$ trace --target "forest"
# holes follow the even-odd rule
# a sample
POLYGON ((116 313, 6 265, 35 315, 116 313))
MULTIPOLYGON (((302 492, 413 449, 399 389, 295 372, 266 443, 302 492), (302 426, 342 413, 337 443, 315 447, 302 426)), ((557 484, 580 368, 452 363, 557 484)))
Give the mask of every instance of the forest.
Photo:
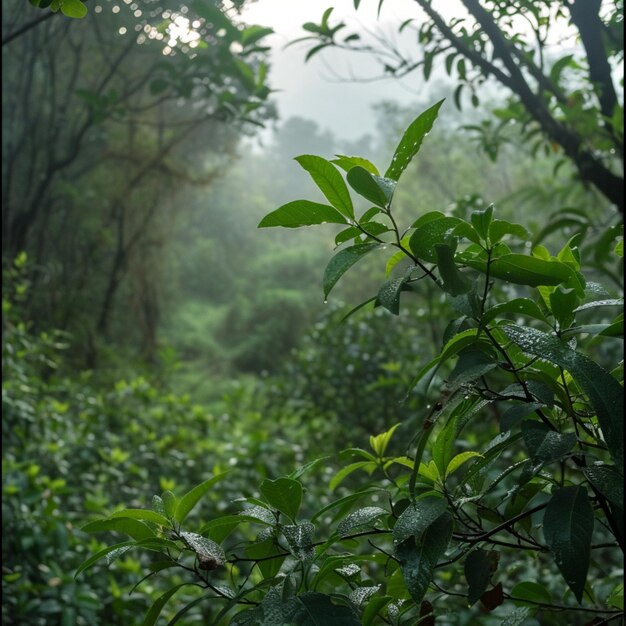
POLYGON ((5 0, 2 4, 2 624, 13 626, 591 626, 624 624, 623 187, 623 0, 5 0))

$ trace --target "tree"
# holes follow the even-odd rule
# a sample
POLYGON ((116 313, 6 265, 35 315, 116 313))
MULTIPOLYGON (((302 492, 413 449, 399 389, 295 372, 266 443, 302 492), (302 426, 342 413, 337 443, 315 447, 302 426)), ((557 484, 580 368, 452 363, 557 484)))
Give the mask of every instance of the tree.
MULTIPOLYGON (((441 4, 426 0, 415 0, 416 10, 421 8, 422 15, 404 22, 398 31, 414 31, 419 52, 415 57, 406 57, 397 46, 380 34, 373 43, 363 41, 359 33, 345 34, 346 23, 331 23, 331 9, 327 10, 319 24, 307 23, 303 27, 310 34, 298 40, 312 43, 307 59, 329 47, 370 53, 378 60, 385 76, 400 77, 421 69, 425 80, 430 79, 436 63, 459 80, 455 95, 457 106, 461 107, 461 93, 469 90, 474 107, 480 105, 480 86, 489 80, 507 89, 510 95, 507 107, 494 112, 498 122, 503 125, 513 120, 522 122, 529 140, 539 133, 547 144, 561 149, 565 157, 573 163, 581 180, 596 187, 620 212, 624 211, 623 178, 623 107, 618 98, 614 73, 623 61, 622 0, 459 0, 451 10, 450 3, 445 3, 446 14, 441 4), (569 37, 575 36, 580 44, 574 53, 562 55, 556 38, 565 26, 569 37)), ((361 0, 354 0, 355 8, 359 8, 361 0)))
MULTIPOLYGON (((171 208, 180 185, 210 184, 233 155, 239 137, 251 124, 258 125, 272 113, 266 102, 270 90, 265 81, 268 69, 262 40, 271 29, 236 24, 212 2, 198 1, 193 9, 170 2, 115 6, 97 7, 82 20, 68 20, 49 12, 53 19, 31 20, 34 8, 22 3, 3 4, 4 47, 3 71, 3 263, 7 266, 20 251, 27 251, 36 269, 28 316, 60 327, 78 329, 84 345, 93 345, 95 337, 110 337, 117 298, 128 277, 132 279, 123 311, 136 311, 140 340, 148 356, 154 355, 154 335, 158 311, 157 280, 160 260, 175 213, 171 208)), ((117 328, 128 327, 125 319, 117 328)))
MULTIPOLYGON (((125 509, 86 524, 82 530, 95 533, 118 531, 131 539, 105 548, 83 562, 76 575, 126 549, 143 547, 161 554, 149 571, 179 569, 182 575, 148 611, 153 623, 165 605, 184 585, 199 585, 207 594, 182 605, 176 619, 206 598, 223 604, 217 619, 239 626, 297 624, 417 624, 456 612, 463 623, 489 612, 503 624, 519 624, 536 615, 542 624, 581 623, 594 616, 606 622, 623 617, 623 585, 600 572, 609 560, 619 569, 623 552, 623 369, 610 348, 599 351, 604 368, 590 356, 591 341, 574 348, 572 339, 591 335, 605 346, 623 334, 623 315, 611 316, 606 324, 581 324, 586 316, 624 303, 587 281, 578 246, 583 234, 577 234, 554 256, 541 245, 528 253, 529 233, 523 225, 499 219, 492 206, 471 212, 464 218, 429 210, 412 222, 399 219, 393 203, 396 185, 436 120, 441 101, 420 115, 407 129, 383 175, 367 158, 302 155, 296 159, 326 197, 326 203, 295 199, 266 215, 258 226, 292 228, 330 224, 341 225, 342 244, 324 270, 323 290, 326 297, 355 264, 367 256, 382 256, 389 277, 374 296, 351 311, 348 316, 371 304, 396 315, 427 280, 436 286, 448 304, 440 311, 450 319, 436 356, 414 373, 412 386, 428 390, 416 421, 407 421, 369 438, 369 449, 352 447, 341 454, 349 463, 333 475, 327 488, 332 492, 352 479, 352 488, 328 499, 310 501, 306 474, 328 461, 322 456, 282 477, 261 482, 258 492, 200 526, 187 521, 192 509, 223 475, 212 476, 180 498, 168 491, 153 498, 153 509, 125 509), (358 216, 350 189, 373 206, 358 216)), ((614 263, 623 256, 623 240, 614 250, 614 263)))

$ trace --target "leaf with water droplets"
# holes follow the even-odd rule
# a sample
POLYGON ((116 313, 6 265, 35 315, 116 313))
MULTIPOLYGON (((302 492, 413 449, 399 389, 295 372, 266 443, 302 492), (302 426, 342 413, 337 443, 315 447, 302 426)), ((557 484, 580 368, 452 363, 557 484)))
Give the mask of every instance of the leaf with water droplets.
POLYGON ((284 477, 275 480, 265 479, 261 484, 260 489, 268 503, 273 507, 289 517, 293 521, 297 515, 302 501, 303 488, 299 481, 284 477))
POLYGON ((361 166, 356 166, 349 170, 347 177, 348 182, 353 189, 360 195, 379 207, 385 208, 390 204, 395 190, 396 182, 388 178, 379 177, 371 173, 361 166))
POLYGON ((424 138, 428 134, 437 118, 439 110, 445 100, 441 100, 418 116, 410 125, 405 132, 396 149, 390 165, 384 176, 393 180, 398 181, 400 177, 412 159, 418 152, 421 147, 424 138))
POLYGON ((433 496, 427 496, 412 503, 405 509, 398 519, 393 530, 393 538, 395 543, 398 544, 403 542, 412 536, 419 538, 428 527, 446 511, 447 507, 447 500, 433 496))
POLYGON ((351 609, 346 606, 337 605, 332 603, 330 596, 315 592, 308 592, 296 597, 302 608, 295 617, 295 623, 305 626, 361 626, 358 620, 351 609))
POLYGON ((508 338, 519 346, 523 351, 550 361, 568 371, 585 393, 596 412, 600 427, 610 453, 616 465, 621 468, 624 462, 623 433, 624 422, 623 389, 617 380, 592 360, 580 353, 573 350, 556 337, 531 328, 508 325, 501 327, 508 338))
POLYGON ((358 609, 362 609, 365 603, 381 588, 380 584, 372 586, 364 587, 359 587, 355 589, 350 593, 349 598, 350 602, 358 609))
POLYGON ((455 217, 438 217, 420 225, 416 229, 409 239, 409 246, 412 252, 417 258, 434 263, 438 262, 437 261, 436 245, 445 243, 445 239, 451 232, 462 220, 455 217))
POLYGON ((366 159, 361 157, 349 156, 337 154, 337 158, 332 160, 331 162, 337 165, 347 172, 356 166, 361 166, 373 175, 380 176, 379 172, 375 165, 366 159))
POLYGON ((305 561, 309 561, 313 559, 315 555, 315 549, 313 545, 313 538, 315 530, 315 526, 310 522, 305 522, 295 525, 288 525, 282 526, 282 532, 286 540, 293 555, 300 560, 305 561))
POLYGON ((379 291, 376 298, 376 304, 382 306, 393 314, 398 316, 399 312, 400 300, 400 294, 407 283, 410 277, 406 275, 403 277, 386 282, 379 291))
POLYGON ((581 604, 589 565, 591 544, 594 522, 594 514, 584 487, 580 486, 559 488, 553 495, 545 511, 543 523, 544 535, 548 546, 562 575, 577 599, 581 604))
POLYGON ((372 251, 381 247, 379 243, 372 243, 368 244, 359 244, 345 248, 332 257, 325 270, 323 280, 324 297, 327 298, 330 292, 338 281, 348 269, 367 254, 372 251))
POLYGON ((380 507, 365 507, 352 512, 338 524, 337 532, 343 537, 350 534, 354 531, 373 526, 373 523, 383 517, 389 515, 388 511, 380 507))
POLYGON ((420 539, 416 541, 415 536, 411 535, 407 540, 397 545, 395 549, 395 554, 398 559, 407 588, 414 601, 419 604, 422 600, 432 579, 434 569, 439 559, 445 552, 452 534, 453 523, 452 516, 446 512, 429 525, 420 539))
POLYGON ((188 532, 182 532, 181 536, 187 544, 190 549, 197 554, 200 565, 202 569, 215 569, 226 562, 226 557, 223 549, 218 544, 211 540, 196 533, 188 532))
POLYGON ((533 459, 544 463, 548 463, 559 460, 566 456, 574 446, 576 442, 576 435, 572 432, 563 434, 553 431, 544 424, 540 422, 531 420, 525 420, 521 426, 521 430, 524 441, 533 459))
POLYGON ((608 465, 594 465, 584 469, 587 477, 596 489, 622 510, 624 509, 624 477, 616 467, 608 465))
POLYGON ((266 215, 261 221, 258 226, 259 228, 274 227, 278 226, 290 228, 327 223, 348 224, 346 218, 338 211, 334 208, 327 205, 305 200, 296 200, 282 206, 266 215))
POLYGON ((313 155, 302 155, 295 159, 311 176, 316 184, 333 207, 337 209, 343 214, 350 218, 354 218, 354 210, 349 191, 341 175, 332 163, 321 157, 313 155))

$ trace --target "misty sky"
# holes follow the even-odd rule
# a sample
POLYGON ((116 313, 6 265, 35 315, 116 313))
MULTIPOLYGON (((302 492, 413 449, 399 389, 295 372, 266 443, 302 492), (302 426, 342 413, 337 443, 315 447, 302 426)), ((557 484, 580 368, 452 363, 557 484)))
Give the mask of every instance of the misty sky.
MULTIPOLYGON (((274 95, 282 119, 297 115, 315 120, 322 128, 328 128, 341 138, 355 139, 366 134, 375 125, 371 105, 384 99, 392 99, 407 104, 417 99, 419 92, 425 88, 423 79, 418 72, 403 80, 387 80, 364 83, 341 81, 332 76, 333 70, 345 77, 350 75, 367 76, 376 75, 380 72, 367 55, 349 55, 327 50, 305 64, 304 57, 308 48, 304 42, 284 49, 285 44, 307 33, 300 28, 305 21, 319 22, 323 11, 330 6, 336 6, 330 21, 340 18, 356 28, 360 25, 378 29, 397 37, 397 27, 405 19, 416 16, 415 3, 411 0, 394 0, 383 5, 380 22, 376 21, 377 0, 363 0, 359 11, 354 11, 353 0, 259 0, 245 10, 242 17, 246 23, 255 23, 272 26, 277 33, 267 40, 272 46, 271 85, 280 91, 274 95)), ((413 38, 403 47, 410 51, 413 38)))

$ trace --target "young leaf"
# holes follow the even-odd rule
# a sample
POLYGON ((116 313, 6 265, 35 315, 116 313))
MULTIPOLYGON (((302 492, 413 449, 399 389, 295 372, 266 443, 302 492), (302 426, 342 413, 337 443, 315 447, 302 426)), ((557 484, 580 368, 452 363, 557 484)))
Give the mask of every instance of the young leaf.
POLYGON ((316 184, 333 207, 349 218, 354 218, 354 209, 350 195, 346 185, 341 175, 337 170, 332 163, 321 157, 313 155, 302 155, 295 159, 311 176, 316 184))
POLYGON ((173 518, 178 504, 178 501, 175 495, 171 491, 167 490, 162 493, 161 500, 163 504, 164 510, 165 515, 169 518, 173 518))
POLYGON ((182 523, 203 495, 214 485, 226 476, 228 472, 223 472, 203 482, 195 487, 183 496, 178 503, 174 515, 177 522, 182 523))
POLYGON ((380 177, 370 173, 368 170, 360 166, 355 166, 348 171, 347 178, 348 182, 357 193, 376 205, 382 208, 387 207, 391 201, 395 190, 396 182, 390 179, 380 177))
POLYGON ((297 200, 284 205, 266 215, 261 221, 258 226, 259 228, 274 227, 278 226, 290 228, 328 223, 347 224, 346 218, 338 211, 332 207, 314 202, 303 200, 297 200))
POLYGON ((377 467, 376 463, 371 461, 359 461, 351 464, 341 469, 334 475, 329 484, 329 487, 331 491, 335 489, 348 475, 359 469, 374 471, 377 467))
POLYGON ((492 244, 500 242, 505 235, 511 235, 522 241, 528 241, 531 236, 528 230, 523 226, 519 224, 511 223, 501 220, 493 220, 489 226, 489 238, 492 244))
POLYGON ((431 129, 438 115, 439 110, 444 101, 442 100, 424 112, 408 127, 396 149, 390 165, 385 174, 385 177, 397 181, 412 159, 418 152, 425 137, 431 129))
POLYGON ((545 511, 543 525, 546 542, 565 580, 580 604, 582 600, 590 559, 591 542, 594 523, 594 514, 584 487, 578 486, 560 488, 554 493, 545 511))
POLYGON ((488 236, 489 236, 490 226, 492 222, 494 208, 492 204, 488 208, 483 211, 473 211, 470 218, 473 227, 483 240, 487 240, 488 236))
POLYGON ((290 479, 285 477, 282 477, 275 480, 265 479, 261 484, 260 489, 269 504, 286 515, 293 521, 296 517, 301 504, 303 491, 300 481, 290 479))
POLYGON ((327 298, 329 293, 337 282, 345 272, 364 256, 375 249, 380 248, 382 244, 374 243, 368 244, 358 244, 344 249, 339 252, 330 260, 324 272, 323 283, 324 296, 327 298))
POLYGON ((457 455, 451 460, 446 469, 445 474, 446 477, 452 474, 464 464, 468 461, 477 457, 483 457, 480 453, 473 451, 467 451, 461 453, 457 455))

